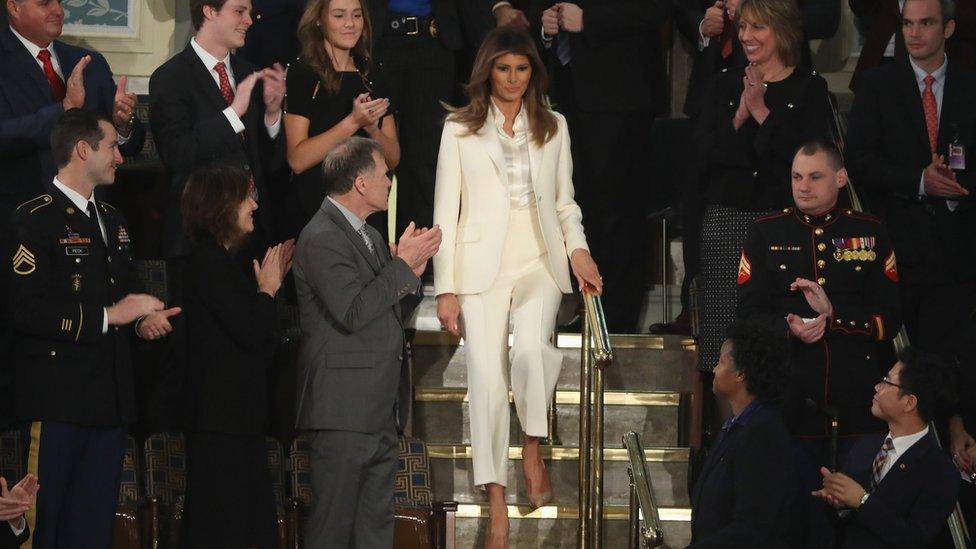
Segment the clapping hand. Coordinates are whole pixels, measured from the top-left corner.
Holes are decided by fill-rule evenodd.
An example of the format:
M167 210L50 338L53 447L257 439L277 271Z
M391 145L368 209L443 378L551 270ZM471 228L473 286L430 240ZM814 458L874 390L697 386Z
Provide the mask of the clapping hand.
M403 260L411 269L416 276L420 277L426 269L427 261L436 254L439 249L442 237L441 229L436 225L430 229L424 228L418 229L414 222L410 222L401 236L397 245L391 247L391 254Z
M955 172L946 165L943 156L933 153L932 156L932 163L923 171L923 181L925 193L930 196L934 196L948 198L957 198L968 195L969 191L960 185L957 180Z
M23 515L33 503L40 487L34 474L28 474L9 491L5 478L0 477L0 520L6 520L12 526L18 529L23 529Z
M706 10L701 25L701 32L704 37L715 37L720 35L724 32L725 16L725 3L721 0L717 0L714 5Z
M745 68L744 85L742 100L752 117L761 125L769 115L769 110L766 106L764 98L767 87L763 73L757 65L751 63Z
M826 331L827 315L823 314L808 322L797 315L790 313L786 318L790 331L793 335L805 343L809 344L820 340Z
M546 35L551 37L558 35L560 29L559 24L559 4L556 4L543 12L541 20L543 30Z
M294 248L294 238L272 247L269 247L262 261L253 260L253 267L259 291L274 297L279 289L283 279L291 267Z
M126 92L127 76L120 76L114 98L112 118L113 124L120 134L124 133L127 137L134 114L136 103L136 93Z
M567 2L562 2L555 5L558 9L558 21L560 29L573 33L582 32L584 23L583 18L583 11L578 5Z
M350 115L356 125L369 131L378 129L378 121L383 118L386 114L390 104L389 100L385 98L381 98L373 100L368 93L363 93L354 98L353 102L352 111Z
M152 313L144 317L142 321L138 323L137 335L146 340L154 340L165 336L172 332L173 328L169 320L170 317L180 314L182 310L180 307L173 307L168 309Z
M260 71L261 79L263 82L263 99L265 106L265 123L269 125L274 124L280 118L285 91L285 70L280 63L275 62L272 66Z
M84 106L86 94L84 84L84 71L91 60L91 55L84 55L78 62L65 82L66 86L66 94L62 102L63 107L66 111L72 108L80 108Z
M238 83L234 94L234 98L230 106L240 119L243 117L249 107L252 92L258 80L261 79L263 72L259 71L250 74Z
M571 268L576 278L581 292L590 293L597 295L602 295L603 289L603 280L599 273L598 268L589 252L582 248L577 248L572 253L570 259Z
M833 316L833 312L832 305L822 286L810 280L802 278L796 278L790 286L790 291L801 291L810 307L816 312L821 314L825 314L829 317Z
M503 5L494 10L494 14L496 21L496 26L501 27L507 25L512 25L524 28L528 28L529 24L527 19L522 11L512 7L511 5Z
M821 467L821 473L823 477L823 488L810 494L824 500L836 508L845 508L856 509L866 492L863 487L847 475L839 472L833 473L825 467Z

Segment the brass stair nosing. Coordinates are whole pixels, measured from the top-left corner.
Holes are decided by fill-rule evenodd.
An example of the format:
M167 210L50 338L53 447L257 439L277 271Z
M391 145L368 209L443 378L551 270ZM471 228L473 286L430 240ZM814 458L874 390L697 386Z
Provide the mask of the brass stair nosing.
M624 406L639 406L672 407L679 406L681 397L678 392L658 391L605 391L604 396L605 405ZM414 387L414 402L468 402L466 388L422 387ZM556 395L556 404L578 405L580 398L579 390L557 390ZM513 395L509 390L509 402L513 402Z
M646 462L663 463L681 463L688 461L690 452L689 448L669 447L645 448L645 458ZM427 444L428 455L430 459L472 459L471 445L465 444L453 445L449 444ZM552 447L542 444L541 451L544 458L557 461L570 461L579 459L580 449L575 447ZM620 448L604 448L604 461L628 462L628 454L626 449ZM508 457L512 460L520 460L522 446L510 446L508 450Z
M578 507L574 505L547 505L534 509L528 505L508 505L508 514L511 519L568 519L577 520L579 514ZM691 522L691 509L682 507L659 507L658 512L660 520L664 522ZM488 504L460 503L456 514L456 518L488 518ZM604 506L604 519L609 520L629 520L629 506L617 505Z
M674 343L669 342L669 337L639 334L611 334L610 338L612 347L616 349L678 350L692 350L696 349L694 339L690 337L682 337ZM458 338L445 331L417 331L412 341L414 346L464 346L463 338ZM558 333L555 346L562 349L579 349L581 345L581 333ZM509 334L509 346L513 337Z

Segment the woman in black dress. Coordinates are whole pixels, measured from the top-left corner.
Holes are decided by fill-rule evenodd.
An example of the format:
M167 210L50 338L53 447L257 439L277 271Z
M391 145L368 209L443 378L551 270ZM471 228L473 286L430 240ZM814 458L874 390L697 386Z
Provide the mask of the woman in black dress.
M699 183L707 204L701 235L701 274L703 290L700 319L699 368L709 371L717 363L725 329L733 321L736 307L736 278L742 247L748 227L759 215L792 206L791 187L791 164L796 150L808 140L829 137L831 113L826 82L813 71L799 66L803 36L799 10L794 0L742 0L733 14L749 65L718 74L709 90L694 140L695 151L705 157L699 168Z
M380 144L388 167L393 170L399 162L400 150L388 99L381 97L376 68L372 66L369 49L371 27L366 9L359 0L309 0L298 29L303 54L288 69L286 114L284 118L288 162L294 174L292 200L297 223L292 234L297 235L320 206L327 190L320 166L327 153L344 139L354 135L372 138Z
M234 253L254 229L253 214L258 205L248 195L248 175L237 168L215 165L202 168L190 176L182 196L183 222L195 245L184 269L185 314L188 340L186 453L187 457L187 486L180 546L190 548L268 548L277 546L276 514L264 436L267 416L268 371L271 367L278 334L276 305L274 298L291 264L293 240L268 249L261 264L243 265Z

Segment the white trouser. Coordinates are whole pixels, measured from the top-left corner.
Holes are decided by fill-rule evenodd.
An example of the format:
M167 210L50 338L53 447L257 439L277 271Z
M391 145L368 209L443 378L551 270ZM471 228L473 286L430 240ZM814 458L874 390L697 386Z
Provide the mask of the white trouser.
M490 483L507 485L510 413L508 396L509 378L518 417L523 430L529 436L544 437L548 435L547 411L561 367L562 356L551 340L562 294L549 271L545 248L534 209L518 210L512 209L499 273L491 288L480 294L458 295L464 323L468 381L469 416L473 458L474 484L480 487ZM510 315L513 328L513 343L506 362Z

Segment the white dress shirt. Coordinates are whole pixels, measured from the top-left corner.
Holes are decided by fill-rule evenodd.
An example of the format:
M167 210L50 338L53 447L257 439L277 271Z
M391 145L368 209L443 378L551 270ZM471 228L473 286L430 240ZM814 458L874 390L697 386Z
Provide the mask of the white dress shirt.
M98 212L97 202L94 199L94 194L87 198L62 183L55 177L53 183L56 188L66 195L69 200L74 204L81 213L88 216L88 203L94 204L94 209L101 234L103 243L107 244L106 230L102 219ZM102 334L107 333L108 329L107 309L103 308Z
M505 176L513 209L525 209L535 205L535 196L532 183L529 150L529 141L531 137L524 102L513 123L513 135L511 136L504 130L505 116L498 108L493 99L491 99L491 122L496 129L504 153L505 169Z
M219 90L220 82L220 78L215 68L219 62L223 62L231 87L236 92L236 80L231 65L229 52L223 59L217 59L198 44L194 36L190 42L192 48L207 68ZM242 133L246 127L232 107L229 106L222 111L236 133ZM276 138L280 131L281 121L280 112L277 119L272 125L265 124L268 134L272 139Z
M893 467L897 460L902 456L916 443L928 434L929 430L927 425L923 430L914 434L897 437L892 438L893 448L889 453L888 458L883 467L880 473L880 479L883 479L886 475ZM890 431L887 436L891 437Z

